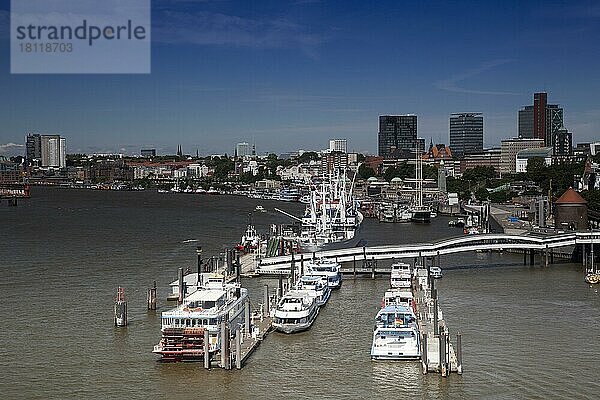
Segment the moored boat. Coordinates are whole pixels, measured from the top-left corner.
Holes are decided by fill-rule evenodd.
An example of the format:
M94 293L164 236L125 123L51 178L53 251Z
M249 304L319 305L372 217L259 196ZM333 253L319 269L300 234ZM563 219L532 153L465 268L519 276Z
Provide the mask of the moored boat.
M272 315L273 319L272 325L278 331L284 333L297 333L309 329L318 315L319 309L317 298L313 290L301 290L295 289L287 292L279 301Z
M163 361L197 361L216 352L220 349L220 336L219 332L221 321L225 319L234 324L241 322L243 318L244 306L248 296L247 290L234 283L225 283L223 275L211 273L201 273L199 288L184 298L183 303L172 309L161 313L161 340L154 348L153 353L161 355ZM205 336L208 330L208 348L209 354L205 354Z
M414 313L408 308L397 305L390 305L381 309L376 316L371 353L371 358L375 360L404 360L419 359L421 355L419 331Z
M339 288L342 284L342 280L341 265L335 261L319 260L314 260L306 262L306 269L309 274L323 276L327 278L327 282L329 287L333 289Z
M314 291L319 306L325 305L329 298L331 293L331 289L328 285L327 277L322 275L303 275L296 286L297 289L302 289L311 291Z

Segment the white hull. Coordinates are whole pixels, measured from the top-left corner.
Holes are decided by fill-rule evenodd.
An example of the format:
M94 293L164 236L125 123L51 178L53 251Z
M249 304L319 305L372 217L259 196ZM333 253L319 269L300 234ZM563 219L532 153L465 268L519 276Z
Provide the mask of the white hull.
M384 330L375 330L371 352L371 358L375 360L410 360L419 359L421 356L419 336L417 331L412 329L388 329Z

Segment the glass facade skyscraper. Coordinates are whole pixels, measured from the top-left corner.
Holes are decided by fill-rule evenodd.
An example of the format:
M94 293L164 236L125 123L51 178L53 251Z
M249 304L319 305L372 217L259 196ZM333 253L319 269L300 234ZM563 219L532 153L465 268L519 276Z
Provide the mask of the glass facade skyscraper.
M397 158L414 151L417 142L417 115L385 115L379 116L378 151L379 156L386 158Z
M450 148L454 156L458 158L462 158L467 155L483 152L483 140L484 130L482 113L453 113L450 117Z

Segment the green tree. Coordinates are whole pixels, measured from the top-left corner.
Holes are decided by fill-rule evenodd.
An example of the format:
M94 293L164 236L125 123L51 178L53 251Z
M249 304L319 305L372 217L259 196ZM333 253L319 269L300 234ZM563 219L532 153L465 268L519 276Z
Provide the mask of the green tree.
M305 163L311 161L315 161L319 159L319 157L317 153L315 152L304 152L303 154L298 157L298 162L301 163Z
M540 157L532 157L527 160L527 168L526 166L527 174L529 179L536 182L540 182L544 180L546 176L546 167L544 158Z
M365 180L371 177L375 176L375 172L371 167L366 165L367 164L360 164L359 168L358 169L358 174L361 178Z

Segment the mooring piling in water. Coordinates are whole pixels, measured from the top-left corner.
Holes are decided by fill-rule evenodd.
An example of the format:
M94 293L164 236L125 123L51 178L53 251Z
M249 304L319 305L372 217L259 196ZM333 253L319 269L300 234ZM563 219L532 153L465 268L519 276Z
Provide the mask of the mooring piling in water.
M457 359L457 372L458 374L462 374L462 336L460 332L458 332L457 335L457 342L456 347L457 355L456 353Z
M242 368L242 353L241 344L242 346L241 339L241 329L238 327L235 334L235 359L236 369L239 369L238 370Z
M147 292L147 306L148 310L156 310L156 294L157 290L156 285L156 281L154 281L153 286L154 287L149 288Z
M422 339L422 352L421 357L423 375L428 373L428 346L427 340L428 342L428 337L427 333L424 333Z
M251 327L250 308L250 304L248 300L246 300L244 304L244 333L246 337L250 337Z
M210 334L208 329L205 329L204 332L204 362L204 368L206 369L210 369Z
M434 297L433 302L433 320L434 336L438 336L439 334L439 322L438 317L439 319L438 312L438 299Z
M124 288L118 286L117 295L115 300L114 311L114 322L115 326L119 327L123 327L127 326L128 322L127 309L127 303L125 299L125 295Z
M269 308L270 304L269 293L269 289L268 285L264 284L263 295L263 314L264 316L268 316L270 312Z
M442 376L447 376L446 373L447 372L446 365L446 336L444 332L441 332L439 336L439 358L440 372Z
M179 268L178 271L178 304L182 304L184 297L184 273L183 268Z

